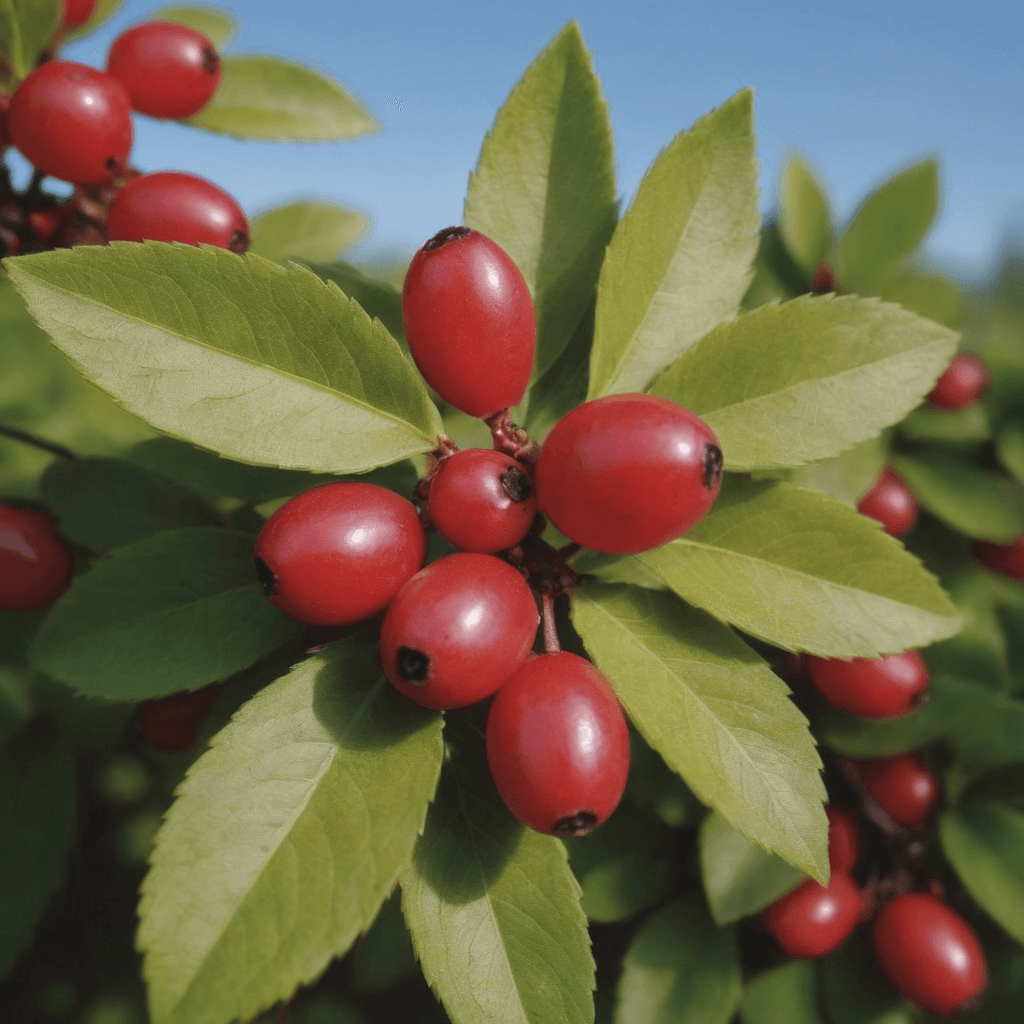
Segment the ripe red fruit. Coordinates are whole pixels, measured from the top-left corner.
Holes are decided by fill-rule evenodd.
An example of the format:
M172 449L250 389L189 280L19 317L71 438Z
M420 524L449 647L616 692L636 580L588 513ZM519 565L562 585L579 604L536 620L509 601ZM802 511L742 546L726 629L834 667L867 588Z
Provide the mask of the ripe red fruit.
M620 394L586 402L559 419L544 442L534 472L539 507L564 534L583 546L607 553L635 553L657 547L689 531L708 513L718 494L722 472L722 453L716 436L704 422L684 407L663 398L639 394Z
M439 709L461 708L490 696L525 662L531 651L539 619L534 597L524 578L507 563L487 554L455 553L431 563L410 579L393 599L385 615L380 633L380 656L387 677L400 692L421 705Z
M856 815L848 809L842 807L828 805L825 809L829 822L829 850L830 868L833 873L848 873L856 866L860 859L862 848L862 839L861 830Z
M63 12L61 24L63 30L78 28L85 23L92 17L97 5L97 0L63 0Z
M812 878L808 878L793 890L762 911L759 920L762 927L775 938L781 948L788 956L803 958L824 956L838 948L853 930L859 921L863 907L863 899L856 885L849 875L843 872L833 871L828 887L824 887Z
M221 79L221 63L214 44L206 35L187 26L163 21L149 21L131 28L116 38L108 53L107 72L124 86L136 111L157 118L187 118L198 112L213 96Z
M74 569L74 557L72 549L58 534L48 513L6 504L0 504L0 611L28 611L46 606L62 594L70 583Z
M429 510L431 521L440 534L459 551L493 553L514 546L526 536L536 515L536 502L527 472L516 460L497 451L481 449L468 449L454 454L443 461L430 485Z
M410 351L422 375L442 398L471 416L486 417L521 401L531 376L536 336L535 314L528 286L512 260L493 240L467 227L449 227L440 232L421 246L410 264L403 286L403 323Z
M192 245L211 244L241 254L248 249L250 229L244 213L232 197L209 181L190 174L166 171L138 176L126 184L111 202L107 222L107 240L181 242Z
M253 551L258 574L272 602L289 616L305 623L324 626L351 625L383 611L398 591L421 567L425 554L425 536L414 506L406 499L383 487L357 481L324 484L291 499L270 517L259 534Z
M920 703L929 685L930 677L927 666L918 651L913 650L876 659L830 659L808 656L806 660L810 679L825 699L835 706L852 714L870 718L891 718L912 712Z
M951 908L933 896L923 893L908 893L897 897L877 911L873 926L873 945L878 964L894 986L902 995L930 1013L946 1016L968 1009L984 992L988 984L987 968L984 952L974 932L965 920Z
M41 64L25 78L12 96L8 116L8 130L13 143L26 159L46 174L72 183L86 185L102 184L124 173L133 138L130 103L127 93L117 80L88 66L72 62L54 60Z
M214 703L218 688L216 683L199 690L174 694L165 698L148 701L140 705L135 714L135 722L150 747L164 751L177 751L190 749L194 744L198 728Z
M824 294L837 291L834 269L828 263L823 263L818 267L813 276L811 290L815 294Z
M990 570L1009 577L1024 584L1024 533L1014 541L1008 545L1000 545L988 542L980 541L974 543L972 549L975 558Z
M857 761L861 778L868 793L895 823L911 828L923 826L932 817L941 793L939 781L929 770L917 754L905 753L889 757Z
M915 497L902 479L889 468L885 468L875 485L861 499L857 507L861 513L881 522L886 532L899 539L918 521L918 507Z
M959 409L975 401L990 383L991 377L985 364L978 356L968 352L959 352L953 359L928 396L929 403L934 406L947 409Z
M522 822L538 832L564 837L584 834L605 821L616 808L625 786L629 768L629 737L625 717L610 684L591 662L564 651L535 657L524 664L497 691L489 711L486 733L488 764L498 792L513 814Z

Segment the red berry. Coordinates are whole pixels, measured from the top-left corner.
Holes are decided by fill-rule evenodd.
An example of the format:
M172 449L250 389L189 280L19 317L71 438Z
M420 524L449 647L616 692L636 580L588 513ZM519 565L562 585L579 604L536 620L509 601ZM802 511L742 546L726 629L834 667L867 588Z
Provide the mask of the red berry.
M895 823L911 828L923 826L931 819L938 802L941 790L939 782L917 754L906 753L893 756L857 762L863 783L868 793Z
M852 714L868 718L891 718L912 712L920 703L930 683L929 671L919 652L913 650L876 659L830 659L808 656L807 663L810 679L825 699L835 706Z
M781 948L788 956L802 958L823 956L837 949L846 939L858 923L864 906L862 896L853 880L847 873L833 871L828 887L824 887L812 878L808 878L797 887L764 910L759 917L760 925L775 938Z
M70 583L74 568L73 550L57 533L51 517L47 513L0 503L0 611L29 611L48 605L63 593Z
M425 380L450 404L472 416L484 417L517 404L523 397L531 375L536 335L534 308L527 284L511 259L493 240L467 227L446 228L421 246L410 264L403 287L403 323L410 351Z
M872 489L866 493L857 506L861 513L881 522L886 532L899 539L918 521L918 507L915 497L902 479L889 468L885 468Z
M873 941L876 959L882 970L902 995L930 1013L947 1016L970 1008L984 992L988 983L985 955L977 936L965 920L951 908L933 896L923 893L908 893L897 897L880 909L874 918Z
M988 542L978 541L973 544L972 551L976 559L989 569L1018 581L1024 584L1024 533L1009 545L1000 545Z
M824 294L837 291L834 269L828 264L823 263L818 267L813 276L811 289L813 294Z
M494 450L470 449L458 452L443 461L430 485L429 508L431 522L442 536L457 550L484 553L493 553L517 545L528 533L536 514L536 504L531 483L524 467L508 456Z
M421 705L439 709L463 707L490 696L530 655L539 619L535 600L524 578L507 563L487 554L457 553L436 560L411 578L393 599L385 615L380 634L380 656L387 677L400 692Z
M414 506L405 498L377 485L355 482L341 482L322 485L289 500L269 518L257 538L254 553L258 574L272 602L290 617L312 625L337 626L353 624L383 611L398 591L421 567L425 554L425 537Z
M139 176L128 182L111 202L107 222L107 240L181 242L193 245L203 243L229 249L240 254L247 250L249 242L249 224L242 210L232 197L204 178L180 172L158 172Z
M165 751L177 751L190 749L194 744L198 728L214 703L218 688L216 683L196 691L176 693L165 698L148 701L140 705L135 714L135 723L140 728L147 743L152 748Z
M833 873L848 873L856 866L860 859L862 847L862 838L860 826L854 813L848 809L830 805L825 808L829 823L829 850L830 868Z
M13 143L25 158L45 174L76 184L101 184L124 173L133 138L130 102L122 85L110 76L82 64L53 60L40 65L23 80L12 97L8 114L8 129Z
M498 792L513 814L522 822L538 832L564 837L584 834L605 821L616 808L625 786L629 768L629 737L625 717L610 684L591 662L566 651L544 654L527 661L501 686L490 705L486 733L488 764Z
M64 30L77 28L84 24L92 17L97 5L97 0L63 0L63 13L61 25Z
M619 394L587 402L560 418L542 445L535 472L538 506L564 534L583 546L607 553L635 553L658 547L689 531L708 513L718 494L722 472L722 454L716 435L695 414L667 399L643 394Z
M187 118L198 112L213 96L221 79L221 64L215 46L205 34L184 25L162 21L149 21L131 28L116 38L109 51L106 71L124 86L136 111L157 118Z
M934 406L947 409L959 409L975 401L990 383L991 377L985 364L978 356L968 352L961 352L955 356L928 396L928 401Z

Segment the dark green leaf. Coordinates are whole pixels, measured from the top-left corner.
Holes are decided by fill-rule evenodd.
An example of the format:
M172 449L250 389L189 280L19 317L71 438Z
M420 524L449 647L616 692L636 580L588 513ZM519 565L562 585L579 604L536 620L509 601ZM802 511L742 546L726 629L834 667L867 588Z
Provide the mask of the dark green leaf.
M401 292L388 282L368 276L349 264L339 261L313 265L309 268L322 279L336 284L346 296L355 300L372 317L379 319L391 335L401 343L405 343Z
M742 302L742 310L751 310L774 300L787 300L810 291L811 278L795 262L785 246L777 223L768 223L763 229L753 266L754 276Z
M808 960L794 960L755 976L744 988L740 1011L741 1024L824 1024L818 1008L817 975L814 962Z
M417 969L415 955L402 913L400 895L397 888L382 906L371 928L361 937L349 956L349 969L353 988L359 992L381 992L398 986L407 974L415 973Z
M313 261L329 261L358 238L365 230L367 225L365 218L356 213L322 202L303 201L276 208L254 218L251 222L251 239L249 251L276 262L284 262L288 257Z
M31 685L33 703L48 717L53 720L76 749L98 754L108 754L123 744L127 728L137 708L136 702L104 703L79 695L67 686L43 675L32 674Z
M1017 1017L1024 1002L1024 952L1018 944L1006 942L995 946L989 944L986 949L990 984L978 1009L972 1012L971 1024L1005 1024Z
M0 667L0 747L4 744L21 729L22 725L32 716L33 710L28 688L23 673L12 668Z
M997 454L1000 461L1007 470L1019 483L1024 484L1024 425L1018 422L1005 426L998 436L996 443Z
M0 44L7 52L15 82L20 81L35 67L42 52L53 41L61 19L62 7L61 0L0 0Z
M825 1006L832 1024L913 1024L908 1006L891 985L884 979L878 968L866 934L857 931L835 952L829 955L822 963L822 986Z
M222 9L208 6L172 5L153 11L148 17L152 20L167 21L188 26L206 35L218 50L222 48L234 34L234 20L230 13Z
M671 828L678 829L696 824L705 812L696 797L679 776L668 767L662 757L632 728L630 734L630 767L626 793L641 807L652 813Z
M987 412L980 403L973 403L959 410L947 410L925 404L912 411L899 425L900 435L912 441L932 441L957 443L983 441L991 438L991 428Z
M1024 702L1005 695L996 695L984 705L963 715L949 739L960 758L962 772L966 775L977 774L991 767L1024 762Z
M786 248L797 264L808 274L812 274L827 257L832 243L831 219L826 196L810 169L799 157L791 157L785 168L780 195L779 226Z

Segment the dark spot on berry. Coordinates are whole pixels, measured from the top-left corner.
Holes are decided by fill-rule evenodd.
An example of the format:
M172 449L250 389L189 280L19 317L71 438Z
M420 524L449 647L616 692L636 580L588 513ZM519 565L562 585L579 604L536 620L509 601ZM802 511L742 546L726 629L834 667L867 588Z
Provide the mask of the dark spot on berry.
M396 659L398 673L405 681L422 685L428 681L430 666L430 658L421 651L403 646L398 648Z
M276 593L277 585L277 577L261 557L256 557L254 560L258 578L268 598Z
M704 445L703 478L704 486L709 490L714 488L720 481L723 469L723 458L721 449L716 445L709 442Z
M220 60L216 51L211 47L204 46L202 51L204 72L210 75L216 74L220 67Z
M520 467L510 464L499 479L504 493L514 502L522 502L531 496L532 488L529 479Z
M597 823L597 816L591 811L581 811L573 815L563 818L556 822L552 829L553 835L562 838L582 835L593 829Z
M114 156L108 158L105 164L106 171L113 176L117 174L120 168L119 162Z
M925 690L913 696L910 702L910 707L916 709L921 707L929 701L929 694L927 690Z
M443 229L422 245L422 251L432 251L440 248L447 243L467 236L472 233L472 229L464 226L454 226Z
M229 250L237 254L241 255L246 253L249 246L250 238L246 233L240 230L236 230L233 234L228 245Z

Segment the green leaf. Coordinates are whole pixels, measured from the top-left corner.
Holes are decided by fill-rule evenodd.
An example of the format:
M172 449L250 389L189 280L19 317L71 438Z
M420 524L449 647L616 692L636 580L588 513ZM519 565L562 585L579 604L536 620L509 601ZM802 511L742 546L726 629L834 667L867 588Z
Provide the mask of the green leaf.
M740 1011L741 1024L825 1024L818 1008L816 964L808 960L793 960L756 976L744 988Z
M908 1006L897 992L884 978L878 969L868 936L858 929L837 951L822 960L822 990L824 1004L832 1024L913 1024Z
M945 328L878 300L829 296L804 296L783 304L769 304L717 328L681 356L652 386L651 392L677 402L703 418L719 437L727 470L748 470L793 466L832 457L901 420L928 393L956 350L957 335Z
M624 958L614 1021L621 1024L729 1024L739 1004L741 989L739 953L735 935L731 929L717 929L697 901L691 898L674 901L648 920L637 933Z
M992 435L988 414L980 403L973 403L959 410L948 410L924 404L915 409L899 425L900 434L910 441L957 443L987 441Z
M187 26L207 36L219 51L234 34L234 20L230 12L221 8L207 6L173 5L160 8L148 15L149 20L171 22Z
M245 704L188 773L158 835L142 891L138 938L153 1024L221 1024L246 1019L315 978L371 924L413 848L434 791L442 759L441 718L399 698L381 674L375 633L363 632L302 663Z
M827 199L821 187L806 163L798 157L791 157L785 169L780 194L779 227L787 249L797 264L808 274L813 274L826 258L832 245L831 219Z
M366 230L367 222L361 215L330 204L310 201L303 201L276 208L254 218L251 222L251 240L249 251L276 262L283 262L290 257L315 261L329 261L355 241Z
M637 556L685 600L759 638L787 650L840 658L875 657L924 645L957 633L964 622L933 576L875 522L836 500L782 483L745 481L728 475L713 509L691 533L662 547Z
M997 456L1002 464L1007 470L1019 483L1024 484L1024 424L1017 422L1005 426L998 436L996 443Z
M885 461L887 447L881 438L871 438L847 450L835 458L791 469L785 477L793 486L815 489L828 496L855 506L873 486L881 474Z
M911 253L923 239L934 219L938 203L937 165L933 158L911 167L889 180L867 198L856 214L839 243L836 268L839 281L849 291L871 294L878 281L889 275L894 266Z
M464 723L458 729L454 755L447 763L423 833L400 876L403 910L423 972L454 1024L475 1024L480 1021L514 1021L518 1024L586 1024L593 1020L594 969L584 915L579 905L580 890L570 870L564 847L559 841L524 828L505 809L491 784L480 738Z
M804 880L805 873L749 841L732 827L717 813L707 815L700 829L699 842L703 886L712 915L717 925L721 927L759 912Z
M879 297L888 302L894 302L921 316L952 327L957 327L961 319L964 301L962 293L956 284L944 278L909 273L882 283L878 290Z
M33 715L33 709L28 687L23 673L7 667L0 667L0 746L7 743Z
M784 244L778 224L769 222L763 228L753 266L754 276L742 302L742 310L751 310L774 300L787 300L809 291L811 282L808 276L794 261Z
M150 699L220 681L252 664L298 634L301 627L278 611L264 595L252 565L252 535L207 527L166 531L121 549L75 578L70 589L57 601L34 640L29 655L34 667L94 698L116 701Z
M607 106L577 23L571 21L525 72L498 113L470 180L465 206L465 223L495 240L507 252L522 273L534 298L538 333L533 378L540 378L567 346L595 293L600 267L617 218L612 139Z
M53 41L61 20L62 8L61 0L0 0L0 44L7 52L15 82L20 81L36 66L39 56Z
M588 398L614 393L643 391L654 377L711 329L735 314L751 280L751 263L758 246L759 216L752 128L752 92L745 90L679 136L661 153L643 179L632 204L615 230L600 275Z
M594 662L612 683L634 726L705 804L710 805L743 835L822 881L828 876L827 823L822 805L826 795L820 776L821 764L804 715L790 702L785 684L732 631L703 612L686 606L669 593L621 585L587 584L572 591L572 620Z
M109 754L123 744L126 730L138 707L135 702L105 703L79 695L67 686L37 672L31 679L32 698L35 706L56 724L62 733L77 750L95 754Z
M329 472L359 472L431 450L442 423L422 380L382 325L372 322L357 304L301 266L281 267L254 256L241 258L225 250L148 242L49 252L7 261L7 267L38 322L87 377L155 427L239 461Z
M985 705L963 715L949 739L959 756L961 769L966 775L977 774L991 767L1024 762L1024 702L1005 695L996 695Z
M200 111L184 123L210 131L245 139L312 141L343 140L379 131L381 126L339 83L304 66L277 58L262 56L221 56L222 77L215 95Z
M339 261L325 264L316 264L309 267L318 277L337 285L345 295L354 300L372 317L379 319L391 335L401 344L405 344L401 292L388 282L368 276L349 264Z
M397 888L385 902L369 930L361 936L348 959L352 988L359 992L382 992L400 985L408 974L414 974L417 970L415 955L402 913L400 894Z

